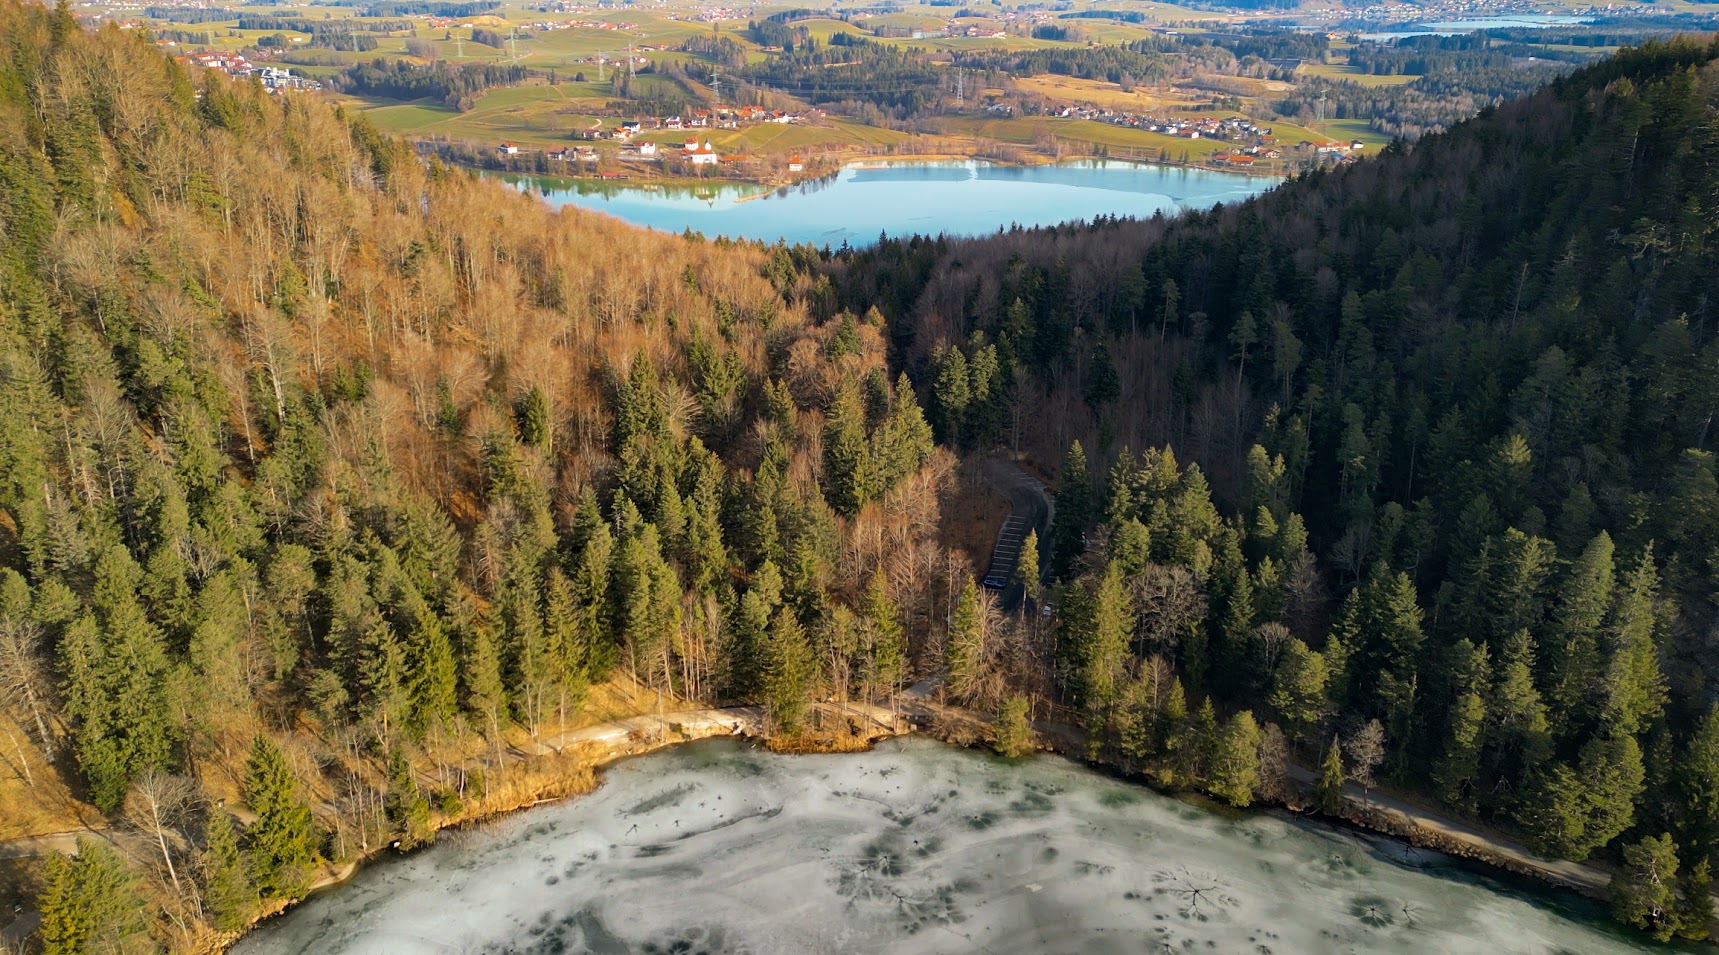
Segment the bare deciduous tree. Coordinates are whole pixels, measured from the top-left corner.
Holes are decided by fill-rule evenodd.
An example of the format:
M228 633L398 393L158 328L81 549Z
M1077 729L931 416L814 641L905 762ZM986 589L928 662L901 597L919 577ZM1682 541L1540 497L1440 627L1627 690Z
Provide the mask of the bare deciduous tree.
M1369 791L1375 783L1373 773L1384 758L1386 750L1385 734L1380 720L1372 719L1342 742L1342 747L1350 763L1349 776Z
M22 707L34 724L45 759L52 762L54 742L49 726L47 708L48 695L52 684L50 674L42 654L40 629L32 623L13 620L0 620L0 703Z
M195 801L197 789L190 779L168 774L152 767L134 782L127 796L124 809L127 820L155 841L162 855L168 876L177 894L184 895L174 862L169 833L178 838L177 825Z

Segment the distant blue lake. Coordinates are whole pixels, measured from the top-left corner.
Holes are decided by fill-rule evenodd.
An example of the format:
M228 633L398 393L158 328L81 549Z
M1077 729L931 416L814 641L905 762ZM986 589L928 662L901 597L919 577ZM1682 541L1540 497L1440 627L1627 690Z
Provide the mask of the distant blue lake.
M1565 15L1523 14L1410 24L1407 30L1365 34L1360 35L1360 39L1378 42L1424 35L1455 36L1490 29L1537 29L1585 24L1591 22L1591 18Z
M1031 167L999 166L978 162L911 162L850 165L831 177L778 188L718 181L691 187L642 183L627 186L584 180L506 176L508 181L556 206L573 205L603 212L638 225L675 233L690 229L707 235L836 246L870 244L883 232L895 237L918 234L980 235L1012 226L1049 225L1107 215L1141 217L1241 200L1271 188L1279 180L1198 169L1090 160Z

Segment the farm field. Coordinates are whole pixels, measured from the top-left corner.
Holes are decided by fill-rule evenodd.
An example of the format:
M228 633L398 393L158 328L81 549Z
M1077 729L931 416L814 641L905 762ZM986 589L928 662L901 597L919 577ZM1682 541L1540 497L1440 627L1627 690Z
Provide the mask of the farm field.
M1198 159L1230 148L1228 144L1206 139L1194 140L1088 120L1040 116L999 119L964 117L950 121L947 126L952 132L1019 145L1032 145L1052 140L1070 143L1143 150L1166 150L1171 158L1178 158L1185 152L1189 158Z
M434 96L407 101L380 98L381 82L362 98L335 93L387 132L482 148L506 140L533 150L564 147L583 131L611 127L623 117L665 116L701 107L750 104L797 112L816 104L828 114L805 122L705 130L720 153L775 157L804 153L826 161L835 155L898 149L984 154L988 143L1058 154L1070 149L1198 159L1245 144L1183 138L1081 119L1037 115L1043 106L1082 105L1146 115L1244 117L1273 130L1277 145L1358 139L1374 147L1387 141L1360 119L1316 123L1283 121L1275 110L1298 86L1317 78L1381 90L1415 81L1413 76L1369 76L1347 64L1350 40L1334 38L1326 46L1335 62L1306 61L1294 74L1252 66L1169 70L1169 80L1123 87L1124 78L1162 73L1127 56L1175 56L1178 35L1205 50L1236 23L1257 34L1262 19L1144 0L1079 0L1058 10L1007 0L995 6L947 7L913 2L884 8L854 0L768 22L776 14L799 9L785 0L739 11L743 15L710 21L714 10L683 0L663 0L647 8L572 6L556 12L524 0L504 0L493 11L432 21L435 12L368 16L361 0L339 9L222 6L223 19L195 22L208 8L184 8L183 20L157 23L186 49L244 50L259 64L288 66L299 75L328 83L353 64L382 60L424 67L435 61L455 66L516 66L530 73L518 86L431 84ZM857 95L812 103L796 96L820 88L817 70L842 67L842 57L805 58L837 47L838 42L888 46L918 58L919 72L904 80L879 75L875 92L862 85L834 87ZM382 32L352 31L375 49L341 52L316 22L344 18ZM1063 50L1052 72L1016 76L1006 54L1035 50ZM955 102L953 81L924 72L949 70L956 56L966 56L964 104ZM300 30L237 29L241 14L267 16ZM1071 41L1033 37L1039 24L1070 30ZM614 78L628 52L642 58L621 84ZM645 138L678 146L685 133L664 130ZM1006 117L979 113L975 107L1000 103L1013 107ZM768 62L791 57L787 74L757 68ZM1120 47L1122 63L1093 53ZM1144 54L1128 45L1156 36ZM888 83L913 83L906 98ZM598 149L613 156L618 143L598 143ZM982 36L950 36L971 27ZM960 142L936 142L940 133Z
M1345 62L1339 63L1303 63L1297 72L1301 75L1315 76L1330 80L1354 83L1358 85L1371 88L1404 85L1420 78L1412 75L1373 75L1361 71Z

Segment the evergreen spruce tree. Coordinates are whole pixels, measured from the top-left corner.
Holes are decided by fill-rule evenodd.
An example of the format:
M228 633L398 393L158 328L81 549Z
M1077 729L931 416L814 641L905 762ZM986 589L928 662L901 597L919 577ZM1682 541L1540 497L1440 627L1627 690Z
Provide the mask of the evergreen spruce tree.
M866 678L874 690L891 694L905 676L906 655L899 609L890 595L887 581L880 566L871 574L862 600L861 615L868 642Z
M1600 679L1600 640L1605 619L1613 600L1615 584L1614 549L1611 537L1603 531L1590 541L1563 581L1544 651L1548 703L1556 716L1555 724L1567 735L1589 716Z
M1609 890L1614 915L1621 921L1646 931L1658 941L1668 941L1676 931L1677 923L1672 912L1676 904L1677 848L1668 833L1657 837L1649 836L1624 847L1622 865L1614 873Z
M1343 804L1343 787L1346 780L1341 747L1338 739L1334 737L1321 764L1316 786L1315 805L1320 811L1329 815L1339 814Z
M985 636L977 587L968 577L957 600L947 637L947 671L948 689L957 701L969 702L976 696L986 675Z
M1028 718L1029 712L1029 701L1025 696L1015 695L1004 699L998 715L995 748L1000 755L1011 759L1020 758L1032 749L1032 732Z
M1719 848L1719 704L1713 704L1699 719L1686 745L1676 768L1676 787L1682 810L1681 836L1683 845L1690 850L1692 858L1711 858Z
M204 829L205 846L200 860L200 871L204 903L212 925L220 931L231 932L243 928L257 909L259 901L257 888L250 878L248 863L240 849L232 817L222 808L214 807L209 812Z
M50 855L44 879L45 886L37 904L41 914L39 931L43 955L128 955L159 950L149 936L152 909L137 878L104 839L78 837L76 857L70 859L58 853Z
M864 407L857 384L850 379L844 382L829 410L824 431L824 469L827 498L837 512L852 517L876 494L873 460L866 432Z
M1699 941L1708 939L1715 916L1715 909L1711 881L1711 862L1703 855L1689 868L1687 875L1682 879L1674 918L1676 934L1684 938Z
M1302 744L1315 736L1323 723L1326 714L1329 674L1323 654L1312 650L1301 640L1292 638L1277 665L1269 698L1270 705L1278 712L1290 737Z
M388 793L385 807L401 849L408 850L417 846L431 836L429 803L419 786L409 758L404 749L396 747L388 758Z
M1081 664L1079 697L1085 710L1090 747L1099 745L1110 731L1123 692L1133 615L1128 594L1124 587L1119 569L1113 564L1107 569L1094 598L1092 624L1088 643L1080 652Z
M298 794L298 782L282 751L267 736L257 735L246 767L243 790L245 802L257 818L246 830L247 850L253 865L258 887L265 898L292 898L302 894L309 882L309 868L317 859L319 836L310 808Z
M1216 753L1210 772L1209 789L1213 795L1237 807L1245 807L1251 804L1260 786L1260 755L1261 731L1250 711L1242 710L1225 722L1216 749Z
M1077 440L1070 447L1061 469L1051 536L1050 570L1053 579L1062 580L1069 577L1078 559L1085 549L1084 538L1087 527L1092 518L1091 481L1085 453Z
M1029 531L1023 542L1015 570L1015 579L1022 586L1023 598L1021 604L1023 614L1038 608L1042 596L1043 586L1040 567L1039 538L1037 529Z
M765 647L764 696L766 715L771 725L780 733L792 736L802 729L817 666L803 627L791 608L783 607L777 611L771 623Z
M1668 696L1664 676L1659 663L1656 636L1659 620L1659 580L1651 547L1644 550L1637 563L1619 586L1605 636L1603 654L1606 659L1601 676L1599 719L1605 733L1637 735L1660 716Z

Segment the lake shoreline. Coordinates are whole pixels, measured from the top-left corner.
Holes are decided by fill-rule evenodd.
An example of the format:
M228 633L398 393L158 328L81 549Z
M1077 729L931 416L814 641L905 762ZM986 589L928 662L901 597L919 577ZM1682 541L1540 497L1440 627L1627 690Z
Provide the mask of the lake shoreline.
M224 952L264 923L287 913L313 897L343 885L367 867L391 857L405 857L434 844L441 832L466 830L543 805L588 795L604 784L600 772L637 757L716 737L739 738L787 756L868 752L880 741L919 736L958 748L987 750L993 723L972 711L941 705L924 695L904 700L908 705L897 715L882 707L853 704L825 709L855 728L855 716L865 720L864 732L783 737L769 733L757 708L740 707L651 716L646 714L578 731L583 737L555 750L520 755L519 764L526 767L546 757L561 763L571 754L574 765L544 779L545 785L527 797L489 807L471 815L433 822L431 836L412 850L399 851L394 844L374 847L337 867L327 866L302 898L270 904L242 930L212 940L207 952ZM1602 901L1608 898L1605 873L1588 865L1567 864L1592 875L1587 879L1554 870L1555 860L1536 860L1498 845L1457 838L1444 827L1425 824L1374 799L1346 789L1342 813L1335 815L1310 812L1311 782L1298 777L1293 765L1284 798L1262 798L1235 813L1281 811L1343 830L1395 840L1404 846L1434 851L1547 887ZM1110 761L1086 758L1082 731L1066 724L1036 723L1034 747L1127 784L1179 799L1193 796L1205 812L1228 810L1202 791L1163 785L1149 768L1133 770Z
M980 237L1004 231L1123 219L1144 221L1244 202L1274 188L1282 179L1208 167L1167 165L1138 159L1076 158L1056 163L1010 164L991 160L871 157L788 184L766 185L719 179L675 183L632 182L512 173L483 173L558 210L571 206L601 213L666 234L694 234L768 244L863 247L882 235L900 238L914 236Z

